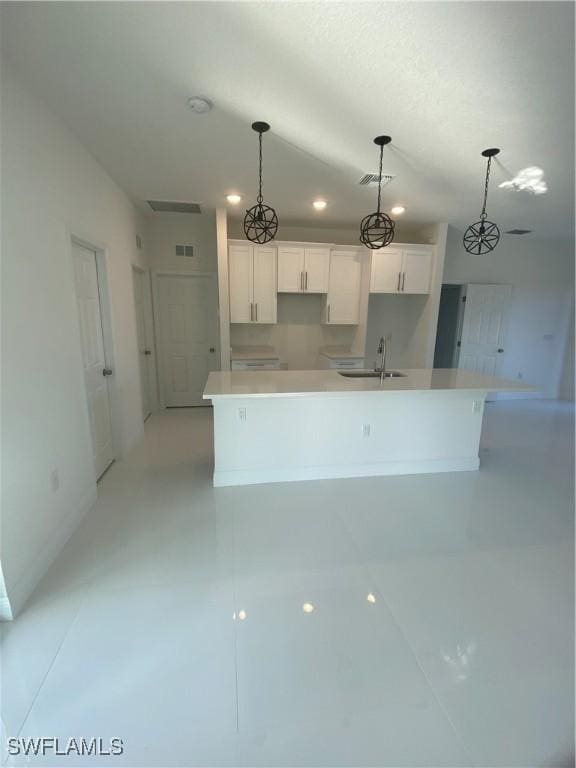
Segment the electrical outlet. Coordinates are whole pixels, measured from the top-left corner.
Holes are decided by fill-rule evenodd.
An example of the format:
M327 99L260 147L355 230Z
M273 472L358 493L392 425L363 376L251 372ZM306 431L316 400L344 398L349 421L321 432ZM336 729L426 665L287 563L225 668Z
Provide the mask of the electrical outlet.
M362 428L362 431L363 437L369 437L371 433L371 425L369 424L364 424Z
M474 413L478 413L481 411L482 407L482 401L478 400L474 400L472 403L472 412Z
M517 378L518 380L522 380L523 378L523 374L522 372L518 372L517 374Z
M60 485L58 469L53 469L50 475L50 482L52 491L54 492L58 491Z
M239 408L238 411L238 416L239 420L245 422L247 418L246 408Z

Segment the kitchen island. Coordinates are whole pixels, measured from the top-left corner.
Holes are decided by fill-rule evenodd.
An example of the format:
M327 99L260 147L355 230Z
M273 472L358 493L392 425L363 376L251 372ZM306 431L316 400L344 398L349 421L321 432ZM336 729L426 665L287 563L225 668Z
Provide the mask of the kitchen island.
M530 391L529 387L509 381L460 369L411 369L398 371L394 378L358 377L358 372L344 373L332 370L286 371L222 371L209 374L203 397L214 405L214 486L222 486L330 478L477 470L479 466L479 447L485 399L489 392Z

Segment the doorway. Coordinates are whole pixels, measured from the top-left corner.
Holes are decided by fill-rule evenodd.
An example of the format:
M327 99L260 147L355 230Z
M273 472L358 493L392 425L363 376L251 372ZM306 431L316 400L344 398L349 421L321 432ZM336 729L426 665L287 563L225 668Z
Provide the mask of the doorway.
M441 291L433 368L457 368L460 349L459 344L464 308L464 300L466 293L466 286L457 284L442 284Z
M152 410L154 373L153 358L153 347L151 337L149 317L150 307L150 293L149 276L146 271L133 265L132 269L138 352L142 402L142 415L145 422Z
M214 274L198 273L157 273L155 277L155 315L158 320L157 335L160 366L159 377L161 388L161 403L166 407L206 406L202 396L209 372L219 368L218 300L216 280Z
M446 284L442 286L441 293L434 361L434 367L456 367L480 373L496 376L500 375L505 352L504 343L507 317L513 288L509 285L497 284L471 284Z
M110 356L110 346L107 342L105 330L109 325L108 309L105 300L107 294L102 253L73 240L72 249L75 288L79 318L82 358L96 478L100 478L114 460L115 456L112 426L111 399L111 378L113 374Z

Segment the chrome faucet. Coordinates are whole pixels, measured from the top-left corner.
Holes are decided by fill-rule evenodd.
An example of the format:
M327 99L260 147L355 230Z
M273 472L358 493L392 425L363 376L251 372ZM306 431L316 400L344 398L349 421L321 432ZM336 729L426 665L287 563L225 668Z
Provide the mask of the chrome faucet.
M380 382L382 383L386 375L386 365L387 343L385 337L381 336L379 343L378 350L378 354L381 356L380 361L380 366L379 368L375 366L375 372L380 373Z

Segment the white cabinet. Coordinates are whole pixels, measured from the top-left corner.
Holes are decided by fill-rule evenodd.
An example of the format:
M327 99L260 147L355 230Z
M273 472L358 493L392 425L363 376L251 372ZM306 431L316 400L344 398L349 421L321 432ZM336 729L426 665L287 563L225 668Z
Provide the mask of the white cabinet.
M362 267L361 254L358 250L333 250L330 255L330 262L328 292L325 304L324 323L331 324L359 324L360 291Z
M344 357L338 358L330 357L320 354L319 359L319 368L322 369L345 370L350 369L364 369L364 357Z
M425 294L429 293L432 265L433 247L424 245L397 245L388 247L372 252L370 293L388 293Z
M276 297L277 284L276 267L276 247L254 246L234 243L229 245L229 273L230 323L249 323L272 324L276 323L277 302Z
M278 245L278 292L297 293L326 293L328 289L328 283L330 256L330 248L322 246L315 247L284 245Z

